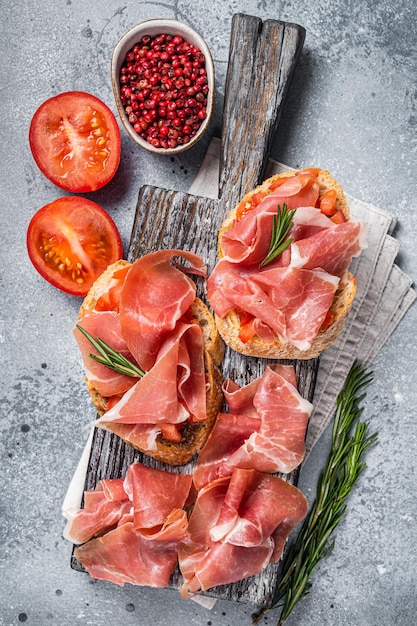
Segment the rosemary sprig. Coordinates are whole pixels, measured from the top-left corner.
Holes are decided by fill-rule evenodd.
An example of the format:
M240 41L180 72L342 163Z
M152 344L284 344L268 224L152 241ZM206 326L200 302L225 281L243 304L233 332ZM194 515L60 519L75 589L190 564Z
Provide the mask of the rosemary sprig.
M329 542L331 535L344 516L346 509L346 500L366 466L361 458L367 449L377 442L377 433L367 435L368 427L366 423L357 421L363 411L359 405L366 395L360 391L372 381L372 375L368 373L356 362L352 367L342 390L337 399L332 435L332 443L325 467L318 482L315 501L307 517L304 521L296 540L285 557L280 581L276 593L273 606L260 612L254 619L253 624L257 624L262 616L272 609L278 607L280 602L282 607L278 626L282 626L300 599L306 595L311 587L310 576L319 562L331 552L334 546L334 541Z
M145 372L119 352L115 350L100 338L94 339L91 334L79 325L75 326L91 343L101 356L90 353L89 356L96 361L120 373L133 377L143 377Z
M268 253L264 260L260 264L260 268L272 262L276 258L293 242L293 237L287 238L292 225L292 219L296 209L288 210L285 202L282 209L278 203L277 214L273 216L271 240Z

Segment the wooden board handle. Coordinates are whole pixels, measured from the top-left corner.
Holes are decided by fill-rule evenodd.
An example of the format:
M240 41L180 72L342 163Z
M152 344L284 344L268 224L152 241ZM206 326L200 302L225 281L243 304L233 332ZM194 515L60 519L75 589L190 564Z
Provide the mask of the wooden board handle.
M220 197L227 213L246 193L260 182L266 165L271 142L277 127L284 102L297 61L302 49L305 37L305 29L299 25L273 20L262 22L259 18L242 14L237 14L233 16L223 116L222 144L220 168Z

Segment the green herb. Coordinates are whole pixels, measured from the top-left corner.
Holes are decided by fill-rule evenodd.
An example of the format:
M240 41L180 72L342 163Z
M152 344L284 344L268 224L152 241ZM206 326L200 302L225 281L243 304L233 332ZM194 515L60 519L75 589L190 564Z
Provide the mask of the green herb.
M290 230L292 225L292 219L296 209L287 210L287 206L284 202L282 210L278 203L277 214L273 216L272 232L270 245L268 254L260 264L260 268L272 262L276 258L292 243L293 239L292 237L287 239Z
M101 356L90 353L90 357L96 361L120 373L133 377L143 377L146 373L125 357L99 338L95 339L84 329L80 325L76 325L76 327L91 343L94 346Z
M311 586L310 577L314 569L323 558L330 554L334 546L334 541L329 543L330 536L344 516L346 509L346 500L366 466L361 459L366 450L377 442L377 433L367 435L367 423L357 421L362 412L359 404L367 394L359 392L372 380L371 374L367 374L359 364L355 363L350 371L345 384L337 399L332 436L332 443L325 467L317 485L316 499L308 515L304 521L296 540L285 558L281 577L271 609L265 609L254 618L253 624L257 624L262 616L273 608L278 608L280 601L282 608L278 625L281 626L290 614L299 600L307 594Z

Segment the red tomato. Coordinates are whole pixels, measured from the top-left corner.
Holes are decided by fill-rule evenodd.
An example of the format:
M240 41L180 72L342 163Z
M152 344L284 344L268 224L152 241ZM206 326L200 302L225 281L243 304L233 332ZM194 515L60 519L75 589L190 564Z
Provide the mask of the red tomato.
M178 443L181 441L182 437L179 427L181 425L166 423L162 423L160 424L162 436L169 441L176 443Z
M58 199L40 209L31 219L27 233L27 245L29 256L35 268L51 284L67 293L80 296L85 296L95 279L105 270L108 265L122 258L122 241L115 223L104 209L90 200L76 196L67 196Z
M110 396L107 401L106 410L108 411L112 408L119 402L122 397L122 395L112 395L114 396Z
M262 192L260 192L252 194L251 198L252 202L252 208L254 208L260 204L260 203L267 194Z
M344 215L343 211L340 209L338 209L335 214L331 217L330 218L334 223L339 224L343 223L347 221L346 217Z
M325 318L320 328L320 330L326 330L332 323L334 319L334 317L333 313L329 310L327 313Z
M42 173L53 183L63 189L73 193L84 193L94 191L101 188L112 179L119 165L121 150L120 132L115 116L106 104L93 95L83 92L74 91L62 93L45 101L36 111L32 119L29 132L29 143L35 161Z
M236 210L236 220L234 221L238 221L244 217L252 208L252 206L244 200L242 200L239 204Z
M254 320L254 316L249 313L239 309L238 311L240 319L240 327L238 337L243 343L247 343L255 335L255 331L253 325Z
M319 207L321 212L325 215L331 217L336 211L336 206L337 194L334 189L330 189L323 194L319 199Z
M268 188L270 192L272 192L281 186L286 182L287 178L288 177L281 177L283 178L278 178L270 184Z
M255 334L255 331L253 327L253 320L245 325L241 325L240 328L238 336L242 343L246 343L250 340L252 339Z

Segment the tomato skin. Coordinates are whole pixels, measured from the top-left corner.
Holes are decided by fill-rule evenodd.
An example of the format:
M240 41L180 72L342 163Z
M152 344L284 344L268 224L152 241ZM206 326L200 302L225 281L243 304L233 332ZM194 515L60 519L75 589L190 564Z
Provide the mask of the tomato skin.
M123 252L122 240L116 225L111 217L102 207L88 199L77 196L65 196L46 205L37 211L29 223L26 240L30 260L40 275L55 287L71 295L85 296L96 278L105 270L108 265L122 258Z
M72 193L86 193L100 189L112 179L116 172L120 163L121 149L120 131L116 118L108 106L94 95L80 91L62 92L39 105L32 118L29 131L29 143L34 160L45 177L57 186Z

